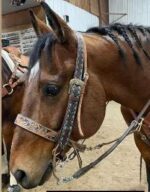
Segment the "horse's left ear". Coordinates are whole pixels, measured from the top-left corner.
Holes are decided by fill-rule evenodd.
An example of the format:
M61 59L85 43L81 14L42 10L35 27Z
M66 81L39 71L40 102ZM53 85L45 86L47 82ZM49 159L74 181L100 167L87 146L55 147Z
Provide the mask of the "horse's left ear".
M49 24L52 28L56 34L58 39L61 43L63 43L70 40L70 38L74 38L74 32L61 17L56 14L45 2L41 2L41 5L43 8L47 17Z
M42 21L36 16L32 10L29 11L30 14L32 25L37 36L39 37L43 35L44 34L46 34L52 32L54 31L49 27Z

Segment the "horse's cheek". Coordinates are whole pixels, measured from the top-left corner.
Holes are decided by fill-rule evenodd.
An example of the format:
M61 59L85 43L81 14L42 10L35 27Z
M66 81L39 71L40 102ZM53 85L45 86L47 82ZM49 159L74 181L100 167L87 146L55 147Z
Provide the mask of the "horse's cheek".
M86 88L81 111L81 123L82 131L84 135L84 138L90 137L96 133L101 125L104 119L105 114L106 102L105 92L101 83L100 80L98 80L96 75L93 75L93 78L89 79L88 83Z

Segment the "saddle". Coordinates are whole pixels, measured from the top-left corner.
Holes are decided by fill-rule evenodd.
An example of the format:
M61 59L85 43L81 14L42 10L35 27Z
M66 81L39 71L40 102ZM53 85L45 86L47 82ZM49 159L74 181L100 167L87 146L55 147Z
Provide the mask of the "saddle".
M4 47L3 50L5 50L8 54L9 52L9 55L14 62L15 64L18 60L18 62L22 67L23 68L28 68L29 57L24 55L24 54L21 53L20 49L17 48L12 46L6 46L8 47Z
M18 48L10 46L6 47L4 47L1 53L3 58L7 64L9 68L12 73L12 74L8 82L9 83L4 84L2 90L2 97L4 97L12 94L15 87L20 83L24 81L24 73L25 75L28 69L29 57L22 54Z

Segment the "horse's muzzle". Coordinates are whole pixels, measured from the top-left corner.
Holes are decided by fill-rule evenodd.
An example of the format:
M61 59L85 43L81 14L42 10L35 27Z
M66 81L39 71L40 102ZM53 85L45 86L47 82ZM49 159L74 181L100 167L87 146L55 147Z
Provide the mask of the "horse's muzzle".
M19 170L15 171L14 175L17 181L22 187L26 189L30 189L39 186L37 185L42 185L48 180L51 175L53 170L52 163L50 163L44 173L42 177L41 176L41 180L37 181L38 180L31 180L29 175L23 170Z
M52 175L53 169L52 163L50 163L47 168L39 184L39 185L43 185L50 177Z

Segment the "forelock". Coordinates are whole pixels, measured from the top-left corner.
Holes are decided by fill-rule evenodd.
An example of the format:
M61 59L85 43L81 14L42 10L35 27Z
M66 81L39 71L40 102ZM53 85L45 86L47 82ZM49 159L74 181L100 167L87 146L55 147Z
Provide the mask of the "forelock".
M33 49L31 53L29 64L29 71L30 71L32 67L36 64L39 59L41 55L42 50L46 51L48 58L50 57L50 51L52 47L52 45L56 43L56 39L57 40L55 35L53 33L50 33L46 34L38 38L37 42L35 44Z

